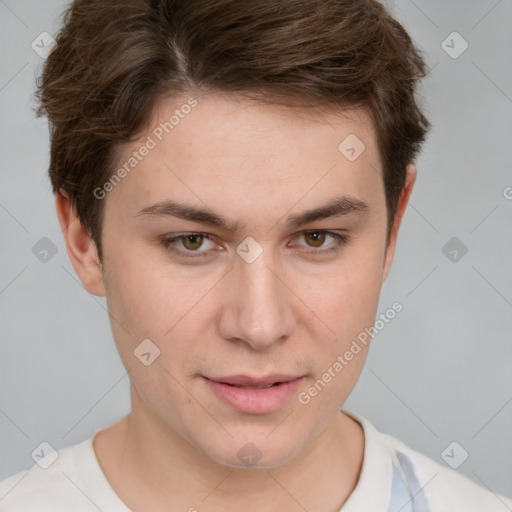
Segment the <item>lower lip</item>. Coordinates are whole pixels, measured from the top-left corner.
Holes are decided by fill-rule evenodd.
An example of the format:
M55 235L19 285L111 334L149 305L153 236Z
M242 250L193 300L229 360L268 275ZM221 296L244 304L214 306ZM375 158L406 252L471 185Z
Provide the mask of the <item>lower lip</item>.
M263 414L272 412L282 406L297 389L302 378L300 377L291 381L262 389L249 389L213 381L205 378L206 381L215 394L234 408L242 412L250 414Z

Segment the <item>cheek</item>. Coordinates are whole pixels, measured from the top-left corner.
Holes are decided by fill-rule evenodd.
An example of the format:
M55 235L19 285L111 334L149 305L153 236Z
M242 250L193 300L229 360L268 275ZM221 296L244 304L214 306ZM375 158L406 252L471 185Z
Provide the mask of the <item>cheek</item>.
M113 323L121 324L130 334L135 339L147 337L160 338L185 315L188 303L193 299L192 294L182 282L179 275L167 275L164 262L158 260L150 251L133 249L128 255L123 256L122 243L110 252L108 271L106 282L107 300Z
M197 279L179 272L176 267L166 266L162 258L151 257L150 251L132 251L128 257L120 257L122 250L112 250L108 272L107 301L113 335L123 363L136 373L136 379L142 379L141 387L148 374L161 375L163 382L171 377L165 373L164 368L173 373L187 371L190 361L196 361L203 356L201 352L202 346L196 342L201 336L213 313L211 309L205 308L211 301L212 290L219 279L218 275ZM150 339L156 347L155 352L159 354L149 368L144 367L134 356L134 352L144 339ZM152 372L143 371L149 369L156 370ZM120 264L111 264L117 260Z
M159 291L150 285L151 276L137 265L132 265L130 259L126 258L123 262L110 272L107 290L107 301L112 323L124 327L131 337L137 339L143 336L151 337L161 315L160 311L154 307L158 302Z
M383 255L377 249L362 248L362 250L354 251L333 270L319 280L309 282L303 292L304 301L311 309L334 333L338 339L338 344L342 344L346 338L355 336L366 327L373 325L377 309L382 281L382 272L384 261Z

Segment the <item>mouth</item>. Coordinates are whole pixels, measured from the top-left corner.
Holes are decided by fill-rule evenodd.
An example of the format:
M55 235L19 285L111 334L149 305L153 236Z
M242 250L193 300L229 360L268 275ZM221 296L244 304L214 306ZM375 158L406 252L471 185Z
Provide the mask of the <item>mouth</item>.
M281 384L283 383L281 382L275 382L269 385L251 386L240 385L237 385L226 383L228 385L245 389L267 389L274 386Z
M302 377L303 376L284 374L273 374L263 377L255 377L244 375L238 375L222 377L208 378L211 381L238 387L252 389L263 389L289 382Z
M284 405L295 391L305 376L298 376L287 374L274 374L261 377L255 377L244 375L211 378L203 377L211 391L226 404L239 411L249 414L262 414L272 412Z

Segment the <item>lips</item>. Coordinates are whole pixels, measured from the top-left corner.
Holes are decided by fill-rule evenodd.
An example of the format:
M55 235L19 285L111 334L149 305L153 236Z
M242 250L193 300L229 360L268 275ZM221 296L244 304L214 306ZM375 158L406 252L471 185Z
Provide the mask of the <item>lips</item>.
M261 389L270 387L277 384L289 382L302 376L295 376L287 374L273 374L265 377L258 378L244 375L239 375L224 377L208 378L215 382L246 388Z
M280 408L290 401L296 392L304 376L295 376L287 374L273 374L262 377L255 377L243 375L209 378L203 377L206 384L213 394L225 404L243 413L250 414L268 414Z

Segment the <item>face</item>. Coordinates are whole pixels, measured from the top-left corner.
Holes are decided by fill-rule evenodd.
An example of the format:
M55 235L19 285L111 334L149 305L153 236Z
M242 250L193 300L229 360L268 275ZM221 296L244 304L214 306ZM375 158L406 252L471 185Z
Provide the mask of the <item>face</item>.
M359 334L374 323L381 287L386 271L386 205L377 146L368 118L361 112L318 114L211 95L195 97L197 105L181 110L182 116L168 133L159 128L189 97L158 104L151 127L136 143L119 148L117 166L122 167L144 143L149 148L125 177L106 194L103 233L103 279L115 342L132 381L133 416L146 417L215 462L237 468L247 464L247 454L261 467L276 467L294 458L329 428L359 377L368 347L360 343L360 351L349 360L343 357ZM355 135L366 147L354 161L362 146L354 147ZM350 135L349 148L339 146Z

